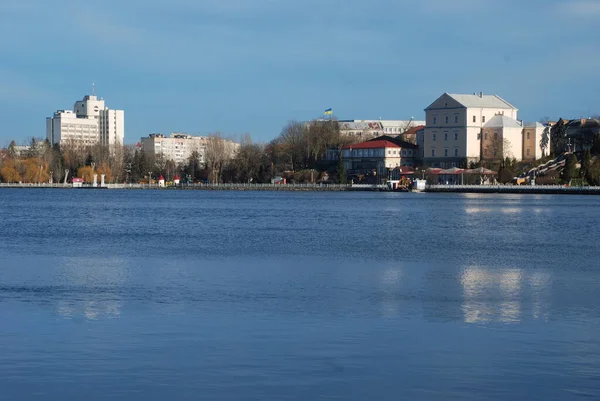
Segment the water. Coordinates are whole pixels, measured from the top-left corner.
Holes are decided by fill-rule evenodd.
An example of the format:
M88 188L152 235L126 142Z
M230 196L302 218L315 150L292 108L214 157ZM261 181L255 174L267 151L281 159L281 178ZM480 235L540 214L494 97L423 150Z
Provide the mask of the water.
M425 194L150 191L20 190L0 190L0 400L32 399L223 400L442 400L565 400L600 397L600 252L599 248L600 198L571 196Z

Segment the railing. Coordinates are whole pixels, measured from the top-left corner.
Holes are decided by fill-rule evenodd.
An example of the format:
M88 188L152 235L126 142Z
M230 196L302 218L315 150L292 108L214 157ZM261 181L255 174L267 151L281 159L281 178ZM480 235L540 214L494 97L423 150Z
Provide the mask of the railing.
M182 183L175 185L169 185L165 187L160 187L157 183L149 184L144 184L132 183L128 184L118 183L112 183L103 185L103 188L114 189L185 189L244 190L331 190L387 190L387 185L355 184L320 184L316 183L296 184L275 184L267 183L263 184L255 183L196 183L192 184ZM70 183L66 184L58 183L51 184L47 183L0 183L0 187L11 188L80 188L74 186ZM83 184L82 188L92 188L92 184ZM96 188L101 188L99 184Z
M579 187L559 185L484 185L431 185L427 184L425 190L429 192L472 192L489 193L493 192L516 193L570 193L593 194L600 194L600 186L583 186Z

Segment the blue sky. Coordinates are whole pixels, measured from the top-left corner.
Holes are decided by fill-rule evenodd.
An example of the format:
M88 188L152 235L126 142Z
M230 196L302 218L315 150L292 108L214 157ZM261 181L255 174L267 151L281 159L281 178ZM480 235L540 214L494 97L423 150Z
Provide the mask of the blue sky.
M389 119L424 118L423 109L443 93L496 93L518 106L521 119L579 117L600 113L600 0L507 0L503 2L488 0L363 0L104 0L100 2L29 0L0 2L0 105L3 111L0 145L6 145L11 138L21 142L32 136L45 136L45 119L57 109L72 108L73 103L91 91L91 83L95 81L97 94L105 98L109 107L126 110L126 143L134 143L149 133L179 131L193 133L222 132L227 135L250 133L255 141L264 142L276 137L288 120L319 117L330 106L339 119Z

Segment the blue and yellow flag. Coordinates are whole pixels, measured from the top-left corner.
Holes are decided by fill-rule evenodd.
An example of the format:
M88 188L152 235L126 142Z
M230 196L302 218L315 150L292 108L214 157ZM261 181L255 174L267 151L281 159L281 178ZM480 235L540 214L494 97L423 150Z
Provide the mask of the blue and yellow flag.
M324 114L327 115L332 115L333 113L332 108L329 108L325 110Z

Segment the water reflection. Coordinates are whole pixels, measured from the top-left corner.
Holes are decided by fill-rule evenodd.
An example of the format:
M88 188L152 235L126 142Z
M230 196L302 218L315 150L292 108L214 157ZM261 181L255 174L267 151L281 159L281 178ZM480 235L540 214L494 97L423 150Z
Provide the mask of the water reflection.
M124 298L123 289L129 279L129 273L124 260L115 257L104 259L76 257L60 258L57 269L57 274L65 290L58 292L56 308L58 315L64 318L72 318L83 317L89 320L95 320L102 317L115 318L120 317Z
M548 305L546 293L550 292L550 276L546 273L537 271L529 273L529 277L525 277L525 272L518 268L493 270L486 268L474 266L469 266L463 272L460 279L463 290L463 299L462 306L463 320L468 323L474 323L496 321L508 323L520 322L524 317L523 307L527 300L526 294L531 294L532 309L531 313L534 319L547 318ZM527 290L522 287L527 282L532 288Z

